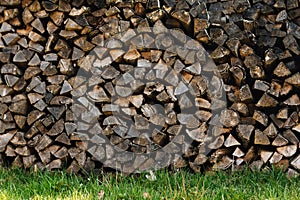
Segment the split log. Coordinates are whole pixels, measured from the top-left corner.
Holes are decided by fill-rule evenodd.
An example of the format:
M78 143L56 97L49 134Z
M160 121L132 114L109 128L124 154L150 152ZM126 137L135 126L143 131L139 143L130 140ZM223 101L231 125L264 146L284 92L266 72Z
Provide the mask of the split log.
M176 1L170 0L160 1L156 0L131 2L121 1L110 1L102 2L77 0L71 2L63 0L49 1L39 1L1 0L0 5L0 49L0 76L0 157L10 157L7 161L16 166L28 168L34 166L44 169L59 169L66 166L69 172L79 172L85 169L89 170L114 163L117 169L133 172L150 167L159 161L163 165L172 164L176 168L187 166L198 172L203 171L205 165L211 165L215 169L223 169L248 163L251 168L263 168L270 163L287 170L291 174L300 169L297 155L299 140L297 135L300 131L298 108L300 104L299 94L300 76L298 66L300 31L299 3L295 0L270 2L266 1L242 1L238 2L224 1L209 1L197 3L193 0ZM117 150L124 150L134 153L149 153L159 150L154 158L120 156ZM165 153L176 153L174 159ZM102 166L104 158L108 162ZM184 149L180 157L180 149Z

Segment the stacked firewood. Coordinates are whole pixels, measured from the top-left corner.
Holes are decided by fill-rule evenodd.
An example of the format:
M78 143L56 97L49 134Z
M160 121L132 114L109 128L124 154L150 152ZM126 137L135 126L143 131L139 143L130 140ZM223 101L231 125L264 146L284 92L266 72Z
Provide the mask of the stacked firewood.
M300 169L299 138L300 130L299 113L300 61L300 2L296 0L147 0L51 0L0 0L0 163L26 168L35 167L48 170L65 168L71 172L87 171L108 167L127 172L170 166L174 168L189 167L196 171L236 168L247 165L259 169L274 165L283 169L293 176Z

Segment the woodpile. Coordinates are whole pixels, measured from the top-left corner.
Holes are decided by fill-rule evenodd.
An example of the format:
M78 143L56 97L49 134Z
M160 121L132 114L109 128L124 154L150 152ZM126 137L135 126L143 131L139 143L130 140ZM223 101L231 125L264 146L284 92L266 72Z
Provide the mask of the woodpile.
M299 137L300 129L300 2L296 0L223 0L219 2L215 0L73 0L0 0L0 164L27 168L34 167L50 170L63 168L70 172L83 172L103 168L112 168L128 173L171 166L175 168L189 167L195 171L237 169L246 165L258 169L264 169L273 165L286 171L290 177L300 171Z

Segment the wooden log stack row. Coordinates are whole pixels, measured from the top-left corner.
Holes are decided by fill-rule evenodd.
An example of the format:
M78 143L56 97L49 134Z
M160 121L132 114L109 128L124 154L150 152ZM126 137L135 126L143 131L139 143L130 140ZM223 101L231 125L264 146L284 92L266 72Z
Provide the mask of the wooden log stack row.
M299 138L300 130L299 113L300 61L300 2L296 0L156 0L73 0L1 0L0 8L0 162L7 165L28 168L33 166L48 170L65 168L71 172L87 171L108 167L130 172L170 165L174 168L190 167L198 173L203 170L237 168L246 165L260 169L274 165L287 171L290 176L300 170Z

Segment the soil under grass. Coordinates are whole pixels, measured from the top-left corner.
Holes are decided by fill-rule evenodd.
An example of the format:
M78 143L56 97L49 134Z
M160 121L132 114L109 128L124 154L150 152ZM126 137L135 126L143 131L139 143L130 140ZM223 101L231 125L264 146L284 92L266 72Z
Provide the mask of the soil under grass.
M273 170L266 172L253 172L246 170L239 172L218 172L207 174L195 174L185 170L175 172L161 171L154 172L156 180L148 180L149 174L145 174L126 176L116 173L101 175L92 174L88 176L69 175L64 172L42 172L26 171L19 169L6 169L0 168L0 200L35 199L70 199L74 200L99 199L134 199L205 199L209 200L214 199L281 199L299 199L300 189L300 178L288 179L285 173L277 170Z

